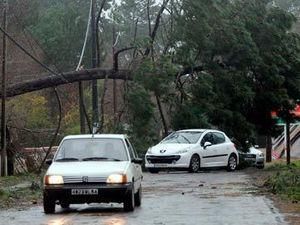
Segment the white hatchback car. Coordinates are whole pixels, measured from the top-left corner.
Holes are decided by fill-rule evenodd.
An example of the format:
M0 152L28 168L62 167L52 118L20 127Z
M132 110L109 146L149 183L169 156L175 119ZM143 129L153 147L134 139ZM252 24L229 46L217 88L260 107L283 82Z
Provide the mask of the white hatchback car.
M80 135L68 136L63 139L53 159L47 162L51 164L46 173L44 178L43 203L45 213L55 213L55 204L60 204L62 208L67 208L71 204L113 202L124 203L124 211L133 211L135 206L141 206L142 188L141 182L142 180L142 171L141 169L142 159L138 158L137 154L134 150L128 139L125 135L116 135L112 134L100 135Z
M145 157L146 167L151 173L156 173L163 169L185 169L191 172L197 172L202 167L227 167L227 171L234 171L237 167L239 160L238 153L234 145L226 135L222 132L217 130L193 129L183 130L174 132L165 138L158 144L148 149Z

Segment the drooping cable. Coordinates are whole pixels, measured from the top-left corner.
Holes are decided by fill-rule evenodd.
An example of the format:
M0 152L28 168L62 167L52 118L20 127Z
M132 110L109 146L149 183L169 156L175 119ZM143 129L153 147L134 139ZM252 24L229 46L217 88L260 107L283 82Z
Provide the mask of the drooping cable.
M4 35L5 35L19 48L27 55L37 63L45 69L51 73L55 75L59 76L66 82L68 82L67 78L62 74L57 73L54 71L49 67L40 61L34 56L30 53L20 44L6 31L0 26L0 31L4 33Z
M81 53L80 58L78 64L76 68L76 71L78 71L81 65L84 55L85 51L88 38L88 36L90 28L91 17L92 11L92 0L90 2L90 4L89 17L86 30L85 38Z

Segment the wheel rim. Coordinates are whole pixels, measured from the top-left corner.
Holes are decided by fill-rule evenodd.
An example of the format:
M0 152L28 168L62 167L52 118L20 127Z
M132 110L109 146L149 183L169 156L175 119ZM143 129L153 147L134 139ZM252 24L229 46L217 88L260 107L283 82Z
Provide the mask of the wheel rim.
M236 161L235 157L231 156L229 160L229 166L231 170L234 170L236 167Z
M194 156L195 157L192 157L191 165L192 169L194 172L199 170L200 163L198 158Z

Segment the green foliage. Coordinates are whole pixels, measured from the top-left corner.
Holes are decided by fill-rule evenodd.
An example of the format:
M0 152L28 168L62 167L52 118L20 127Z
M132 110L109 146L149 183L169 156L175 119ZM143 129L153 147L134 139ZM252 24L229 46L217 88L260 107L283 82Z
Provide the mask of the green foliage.
M88 4L80 4L74 1L56 1L51 3L48 7L44 7L43 2L40 3L39 15L34 24L30 25L28 28L36 39L37 38L48 57L48 63L51 63L55 65L61 70L65 70L74 69L79 57L84 38L88 14Z
M127 96L129 114L130 118L129 119L130 125L129 130L129 134L134 145L139 153L145 153L148 147L154 143L154 140L157 140L154 130L153 121L154 106L152 102L149 94L142 86L138 85L134 85L130 90Z
M276 174L268 178L269 179L265 182L265 186L269 188L269 189L272 193L279 194L283 196L285 196L293 200L300 200L300 167L299 160L298 162L292 163L290 166L278 165L272 167L272 170L277 169L278 171Z
M27 94L18 97L10 101L9 102L9 106L8 106L12 112L11 117L14 118L18 118L18 124L30 129L49 128L52 124L50 120L49 115L47 108L47 103L46 99L42 96L34 94Z
M170 57L164 56L161 57L154 62L150 59L148 58L143 61L139 67L135 74L135 81L142 85L145 89L154 93L159 96L163 96L163 95L167 94L170 89L170 84L174 79L174 74L176 74L176 67L172 63Z

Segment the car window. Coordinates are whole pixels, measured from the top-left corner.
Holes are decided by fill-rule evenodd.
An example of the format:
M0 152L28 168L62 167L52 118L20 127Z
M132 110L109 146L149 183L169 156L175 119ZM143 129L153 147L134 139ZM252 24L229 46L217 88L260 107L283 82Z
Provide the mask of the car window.
M125 138L126 145L129 151L129 152L131 159L137 158L137 156L129 141L126 139Z
M166 137L167 138L163 139L161 143L171 143L188 144L193 144L197 143L202 133L203 132L195 131L180 131L178 132L174 132Z
M213 146L214 142L214 138L213 133L209 132L210 133L205 134L201 141L201 146L204 146L205 142L210 142Z
M56 153L55 161L61 161L69 159L79 160L79 161L87 159L101 159L106 160L113 159L123 161L127 161L128 159L126 149L122 140L123 139L111 138L95 138L91 139L68 139L63 142L58 150L57 155Z
M213 133L214 137L214 144L220 144L225 142L225 137L222 133L216 132Z

